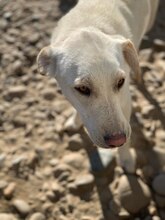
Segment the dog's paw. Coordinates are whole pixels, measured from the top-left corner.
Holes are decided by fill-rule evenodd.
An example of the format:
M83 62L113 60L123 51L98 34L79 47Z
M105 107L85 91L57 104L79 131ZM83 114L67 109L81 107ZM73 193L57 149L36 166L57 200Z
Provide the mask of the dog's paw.
M123 168L123 169L126 173L130 173L131 174L136 173L136 162L137 158L136 157L136 153L134 149L127 149L126 147L126 151L124 148L121 152L120 150L119 153L117 156L117 162L119 166Z
M128 160L124 161L122 161L121 167L122 167L125 172L125 173L134 174L136 173L136 161L132 158L130 158L128 162Z

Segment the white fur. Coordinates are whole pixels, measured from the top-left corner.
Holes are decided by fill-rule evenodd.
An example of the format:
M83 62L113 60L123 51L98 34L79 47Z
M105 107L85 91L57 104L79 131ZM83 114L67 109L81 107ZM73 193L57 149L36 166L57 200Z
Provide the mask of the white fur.
M119 148L119 155L118 162L131 173L135 168L135 162L127 146L130 138L131 131L129 123L131 111L131 102L129 88L130 68L138 79L139 75L139 67L136 49L137 49L145 32L150 28L153 22L158 4L158 0L92 0L80 0L75 8L74 8L60 20L53 34L50 45L42 50L38 57L38 64L40 69L43 74L47 72L55 77L61 87L64 94L79 113L82 121L88 131L89 135L95 144L101 147L107 147L103 138L105 134L116 134L122 132L126 133L127 141L124 147ZM87 97L81 95L73 88L77 83L82 84L91 88L92 92L91 96ZM114 87L121 77L125 77L125 82L123 86L119 91L115 91Z

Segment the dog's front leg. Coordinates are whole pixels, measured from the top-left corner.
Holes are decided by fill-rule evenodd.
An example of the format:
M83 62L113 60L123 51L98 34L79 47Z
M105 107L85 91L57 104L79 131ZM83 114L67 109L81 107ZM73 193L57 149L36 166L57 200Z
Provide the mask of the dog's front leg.
M134 149L133 148L129 148L129 143L123 146L119 148L118 147L117 160L117 164L123 168L127 173L135 173L136 169L136 154Z
M78 131L83 125L81 120L76 110L74 109L73 113L68 119L65 123L64 126L64 130L74 132Z

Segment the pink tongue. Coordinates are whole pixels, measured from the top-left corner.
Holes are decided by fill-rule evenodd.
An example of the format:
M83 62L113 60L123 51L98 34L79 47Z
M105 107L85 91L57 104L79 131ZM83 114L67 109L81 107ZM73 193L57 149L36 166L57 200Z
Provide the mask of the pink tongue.
M122 134L120 135L116 135L110 138L107 142L107 143L109 146L118 147L122 145L126 142L126 136Z

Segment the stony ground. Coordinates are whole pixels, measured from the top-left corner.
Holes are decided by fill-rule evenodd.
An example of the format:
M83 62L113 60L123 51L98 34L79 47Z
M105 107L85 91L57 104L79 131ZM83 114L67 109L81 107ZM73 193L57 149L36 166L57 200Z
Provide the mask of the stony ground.
M140 58L143 75L143 82L140 86L130 85L133 101L133 107L132 126L133 134L131 146L135 148L137 160L137 169L135 175L125 174L121 168L116 166L115 157L115 152L99 150L99 155L96 148L93 148L83 130L75 132L65 130L67 119L71 116L73 109L63 96L54 79L49 79L38 74L36 63L36 55L42 47L48 44L52 30L59 18L74 4L73 0L65 0L61 1L53 0L27 0L17 0L13 1L7 0L1 0L0 5L0 122L0 220L14 220L18 219L35 220L118 220L122 219L137 220L165 220L165 12L165 2L161 0L161 4L155 27L149 35L144 38L140 52Z

